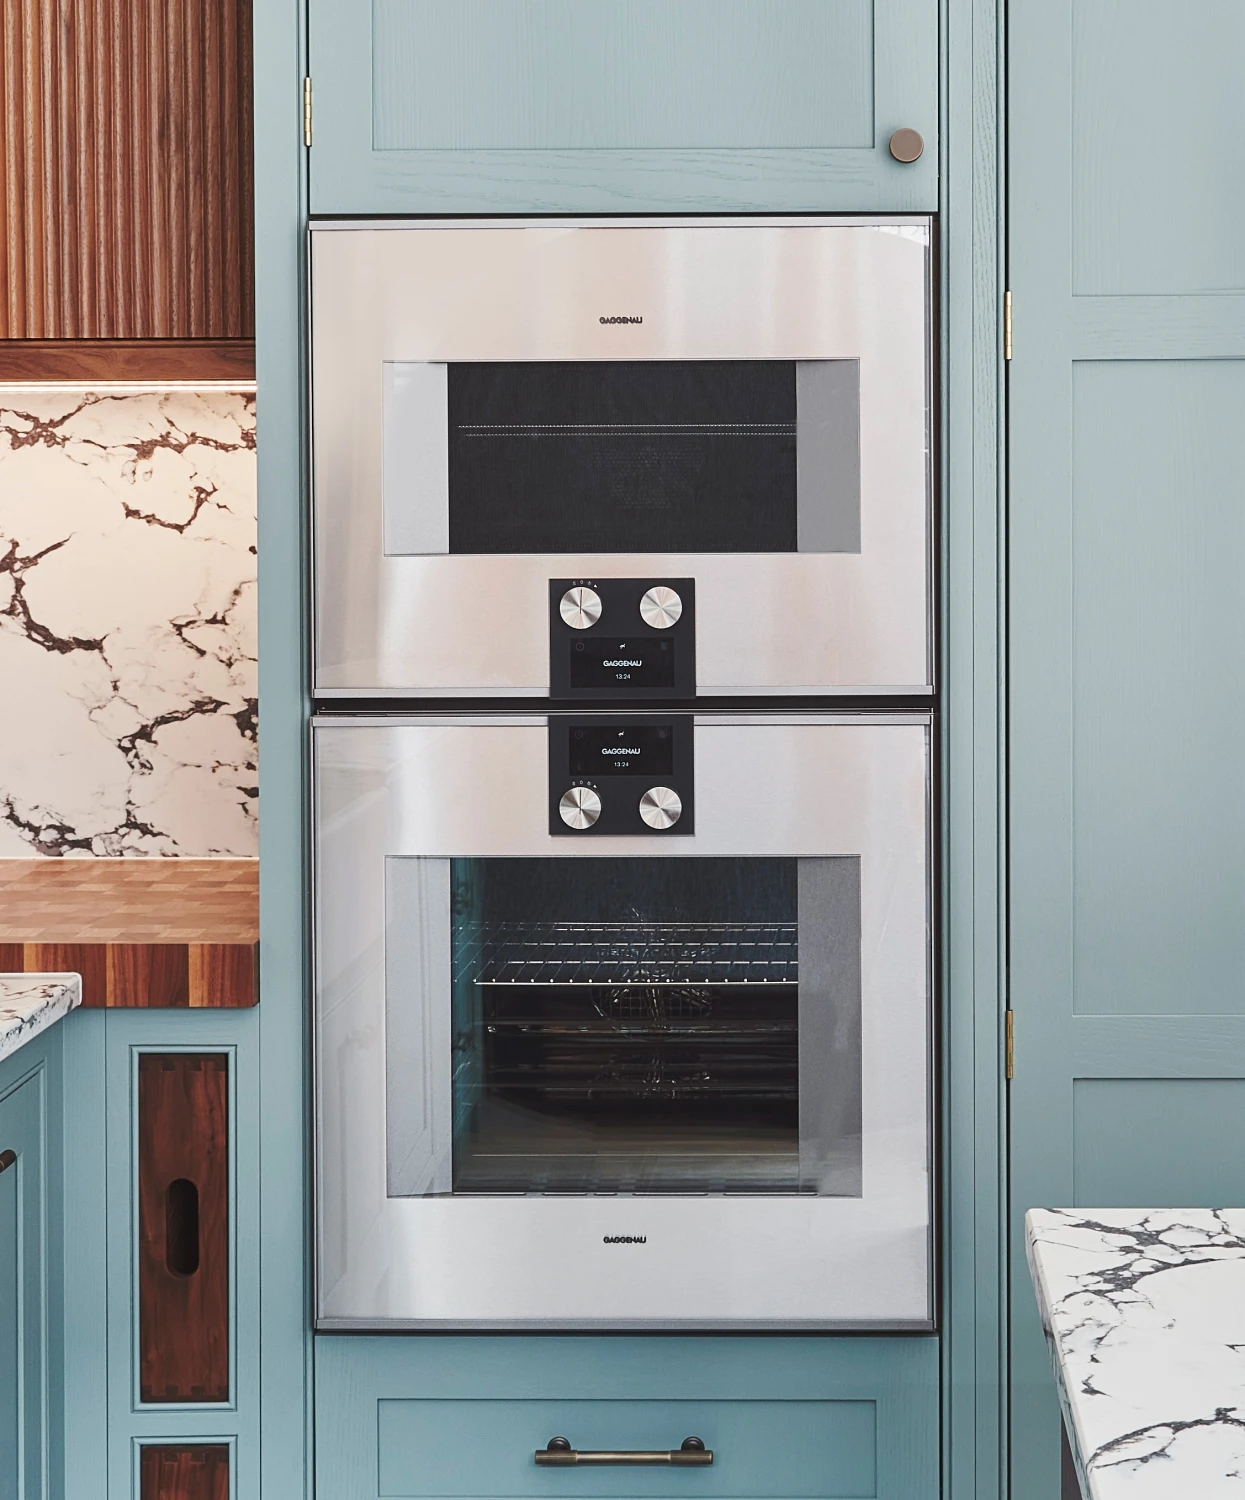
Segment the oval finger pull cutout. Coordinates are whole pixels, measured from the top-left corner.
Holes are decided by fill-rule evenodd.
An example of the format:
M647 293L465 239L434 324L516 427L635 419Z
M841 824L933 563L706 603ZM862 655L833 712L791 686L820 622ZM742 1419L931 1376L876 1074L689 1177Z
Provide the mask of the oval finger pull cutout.
M166 1195L166 1266L170 1273L179 1276L192 1276L198 1271L200 1259L199 1240L199 1195L196 1183L182 1176L170 1182Z

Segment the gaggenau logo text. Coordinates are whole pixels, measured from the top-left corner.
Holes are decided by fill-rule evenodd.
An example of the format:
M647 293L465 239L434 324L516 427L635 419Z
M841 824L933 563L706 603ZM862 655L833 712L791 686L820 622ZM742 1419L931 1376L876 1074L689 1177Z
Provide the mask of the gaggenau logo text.
M599 321L602 325L619 324L642 324L643 320L642 316L601 316Z
M646 1244L647 1236L619 1235L607 1235L603 1237L603 1244Z

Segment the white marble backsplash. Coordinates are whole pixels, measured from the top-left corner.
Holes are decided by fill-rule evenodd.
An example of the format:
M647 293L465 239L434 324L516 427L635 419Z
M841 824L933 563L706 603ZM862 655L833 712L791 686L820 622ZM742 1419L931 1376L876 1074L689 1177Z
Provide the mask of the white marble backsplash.
M255 421L253 394L213 390L122 391L0 387L0 672L6 729L0 740L0 856L253 856L257 854Z

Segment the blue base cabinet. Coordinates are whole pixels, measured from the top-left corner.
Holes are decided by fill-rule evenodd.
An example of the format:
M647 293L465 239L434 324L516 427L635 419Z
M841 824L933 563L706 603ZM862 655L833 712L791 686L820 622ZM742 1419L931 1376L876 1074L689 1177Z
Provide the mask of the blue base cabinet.
M51 1107L59 1096L59 1052L54 1037L31 1044L0 1068L0 1495L6 1500L40 1500L59 1489L58 1447L60 1406L54 1395L59 1314L55 1272L59 1262L59 1244L52 1230L59 1200L52 1166L61 1143Z
M537 1500L579 1497L711 1500L934 1500L939 1491L938 1339L930 1337L700 1337L322 1336L315 1341L317 1492L342 1500L532 1497ZM581 1449L673 1449L694 1435L715 1453L712 1467L537 1467L533 1453L557 1435Z

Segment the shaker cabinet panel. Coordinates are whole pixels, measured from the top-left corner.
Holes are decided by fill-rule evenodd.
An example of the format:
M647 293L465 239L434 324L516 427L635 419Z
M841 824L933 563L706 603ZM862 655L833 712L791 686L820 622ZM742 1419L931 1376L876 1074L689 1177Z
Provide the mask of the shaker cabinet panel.
M1059 1488L1060 1420L1054 1380L1023 1251L1023 1213L1033 1207L1214 1206L1241 1202L1245 1184L1237 1142L1245 1117L1245 942L1240 915L1245 901L1245 790L1236 749L1245 734L1245 599L1239 584L1245 525L1238 494L1245 460L1245 260L1240 199L1224 187L1239 175L1245 106L1237 80L1245 17L1236 1L1009 0L1009 273L1014 312L1013 358L1008 368L1009 975L1015 1046L1009 1117L1011 1230L1011 1493L1014 1500L1045 1500Z
M740 209L929 211L937 207L937 4L932 0L447 0L310 0L310 50L313 87L312 212L320 213ZM925 149L914 161L897 161L888 144L899 129L919 132Z
M0 1495L6 1500L41 1500L49 1480L43 1469L48 1435L45 1302L48 1292L45 1234L47 1219L43 1125L43 1074L36 1074L0 1099Z
M865 1500L936 1500L939 1490L938 1423L939 1346L936 1338L801 1339L507 1337L317 1338L316 1355L317 1492L342 1500L446 1500L450 1497L629 1500ZM713 1454L712 1465L600 1465L560 1467L537 1465L535 1453L562 1436L578 1451L680 1450L685 1439L697 1436Z

